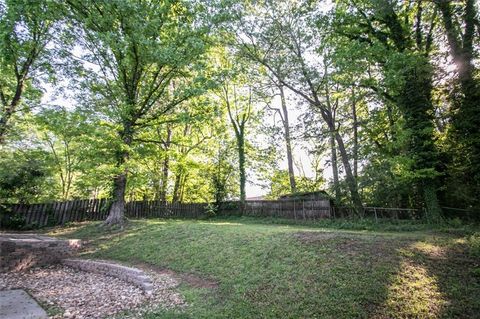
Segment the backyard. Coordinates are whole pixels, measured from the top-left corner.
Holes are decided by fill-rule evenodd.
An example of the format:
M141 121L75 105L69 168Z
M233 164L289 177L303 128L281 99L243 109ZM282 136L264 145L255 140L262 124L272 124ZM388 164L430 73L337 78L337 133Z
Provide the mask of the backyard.
M387 318L474 318L480 315L480 241L478 230L462 227L425 230L426 225L413 223L373 225L373 230L347 230L339 228L368 228L358 224L324 223L312 223L308 225L276 224L271 220L237 217L228 219L192 220L153 219L130 221L124 231L106 231L95 222L88 222L50 229L44 232L52 236L83 239L87 243L81 253L82 257L118 261L128 265L146 267L161 272L167 271L180 278L181 285L177 288L186 301L186 306L167 310L155 307L142 314L144 318Z
M239 318L480 318L480 0L428 0L70 0L64 1L0 0L0 319Z

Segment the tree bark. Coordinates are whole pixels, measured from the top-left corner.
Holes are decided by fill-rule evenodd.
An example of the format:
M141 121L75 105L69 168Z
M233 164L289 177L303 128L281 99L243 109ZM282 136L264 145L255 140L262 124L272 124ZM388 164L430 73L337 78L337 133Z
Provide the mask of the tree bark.
M356 88L352 87L352 108L353 130L353 174L356 180L358 177L358 130L357 109L355 91L355 89Z
M480 206L480 200L477 195L480 191L480 103L480 85L478 80L474 77L475 71L475 67L473 63L473 41L475 33L475 19L477 14L474 0L466 0L463 17L463 34L454 24L455 17L449 2L437 0L436 3L441 13L451 55L457 67L459 88L459 99L453 101L453 105L457 110L453 117L453 136L460 149L461 157L465 169L461 170L465 173L459 178L464 182L468 184L471 191L472 204L475 206Z
M161 177L159 191L158 196L158 200L162 202L166 202L167 189L168 185L169 170L169 166L170 160L168 152L170 147L171 142L172 130L170 127L167 127L167 137L165 141L163 143L163 151L165 152L162 165L162 175Z
M129 149L133 140L133 131L131 122L125 122L123 130L120 134L121 138L127 149L117 151L117 168L121 170L121 173L114 177L113 183L112 204L109 210L109 214L103 224L103 226L109 227L116 226L123 228L125 221L125 194L127 182L128 169L123 167L129 158Z
M342 161L345 171L347 185L349 189L354 207L356 212L360 217L364 217L364 210L362 202L359 194L356 180L353 175L351 167L346 149L342 138L339 132L335 130L335 139L337 143L340 153ZM334 130L334 127L330 128Z
M6 135L8 130L9 122L12 116L20 102L24 87L24 80L25 79L21 78L17 80L17 84L14 97L13 97L11 102L8 105L5 100L1 103L4 104L4 113L0 119L0 146L5 144L6 140L5 141ZM3 92L2 95L3 98Z
M398 106L405 120L405 130L408 135L407 145L408 153L412 160L411 172L414 182L421 191L422 200L432 220L440 220L442 212L438 201L436 184L437 180L438 153L434 144L433 105L431 96L432 92L432 80L431 67L428 57L430 47L426 45L425 50L409 51L413 43L408 32L403 27L399 17L394 10L393 3L384 0L381 9L376 12L382 18L390 33L389 37L395 46L396 51L408 57L409 61L404 64L402 69L396 70L402 75L404 84L396 98ZM371 35L378 37L379 32Z
M158 196L158 200L162 202L166 202L167 188L168 184L169 170L169 155L165 153L162 165L162 174L160 182L160 184Z
M339 176L338 172L337 153L334 132L330 132L330 138L329 136L330 141L331 157L332 172L333 178L333 182L335 197L335 202L338 206L339 205L341 200L340 193Z
M356 179L353 175L349 157L344 144L343 139L336 126L336 115L335 117L336 108L335 104L331 102L330 90L327 82L326 91L326 107L321 104L318 96L315 91L312 90L317 106L320 108L322 117L329 129L331 136L334 138L333 145L331 140L331 145L335 146L335 141L338 148L345 171L347 185L355 211L360 217L364 217L364 209L358 190ZM335 153L335 161L336 159L336 151ZM337 175L338 177L338 170Z
M237 137L237 142L239 161L239 167L240 189L240 205L241 205L240 209L242 214L243 214L245 206L246 196L246 183L245 160L245 149L244 130L242 127L240 133Z
M239 115L239 110L237 107L235 117L232 113L232 106L228 97L228 89L225 85L224 89L225 93L225 100L227 108L229 118L233 127L236 139L239 162L240 195L240 213L243 214L245 210L246 194L246 183L245 160L245 126L249 119L251 114L252 101L251 100L252 95L251 88L249 92L250 96L247 109L242 112L243 114ZM233 104L236 106L237 101L236 97ZM235 87L233 91L235 97Z
M280 93L281 102L283 117L282 115L282 120L284 128L284 135L286 146L287 160L290 186L292 194L296 192L296 186L294 169L293 158L291 143L290 129L288 113L288 109L286 103L283 86L278 84L278 86Z
M440 206L438 202L436 184L437 178L438 154L434 141L434 131L433 116L431 112L433 108L431 98L431 77L426 66L429 63L420 59L418 65L409 66L403 71L404 79L404 86L402 91L398 97L398 105L404 116L405 120L405 129L408 134L408 153L411 157L413 161L411 169L414 176L414 183L418 185L423 192L423 201L428 213L429 219L434 220L439 220L442 214Z
M183 178L182 177L184 173L182 171L176 173L175 178L173 194L172 201L175 202L175 203L180 201L181 197L182 182Z
M124 211L125 213L125 194L127 178L127 169L125 171L119 174L114 178L113 198L112 204L109 210L109 215L102 225L109 227L119 225L122 229L125 222Z

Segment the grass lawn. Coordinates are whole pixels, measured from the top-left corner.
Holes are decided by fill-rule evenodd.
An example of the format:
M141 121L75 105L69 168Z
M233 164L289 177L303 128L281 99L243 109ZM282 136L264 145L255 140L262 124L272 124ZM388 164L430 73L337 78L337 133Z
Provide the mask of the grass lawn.
M158 311L147 314L145 318L480 318L480 232L466 231L445 232L435 231L354 231L308 226L271 224L267 221L248 218L234 218L223 220L194 221L190 220L153 220L131 221L124 232L106 232L93 223L88 223L50 230L49 235L90 240L84 256L116 260L131 264L144 263L172 270L180 274L192 274L216 283L214 287L197 287L184 283L179 288L190 306L182 311Z

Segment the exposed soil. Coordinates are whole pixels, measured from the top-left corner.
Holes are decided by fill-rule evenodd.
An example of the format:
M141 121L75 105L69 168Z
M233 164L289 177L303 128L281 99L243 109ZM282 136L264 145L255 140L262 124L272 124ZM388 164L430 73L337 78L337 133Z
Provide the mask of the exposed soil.
M134 265L138 268L144 270L148 272L152 272L161 275L167 275L194 288L201 288L214 289L218 288L219 284L214 280L201 277L195 274L189 273L179 273L167 268L157 266L143 262L135 262Z

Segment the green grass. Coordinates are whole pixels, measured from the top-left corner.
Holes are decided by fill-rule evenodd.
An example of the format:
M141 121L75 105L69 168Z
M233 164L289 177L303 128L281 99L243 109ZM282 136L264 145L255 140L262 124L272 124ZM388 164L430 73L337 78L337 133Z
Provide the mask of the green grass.
M158 220L132 221L124 232L104 232L95 222L50 230L51 235L90 240L84 256L115 260L134 264L140 262L168 268L180 273L194 274L217 283L217 288L196 288L183 283L179 288L189 304L185 310L150 312L144 318L419 318L480 318L480 274L479 237L474 228L460 229L450 232L448 226L428 232L425 226L387 224L374 226L374 231L361 227L357 230L340 230L341 225L316 223L307 225L294 225L284 221L279 225L268 219L230 218L206 221L176 220ZM394 229L411 230L399 232Z

